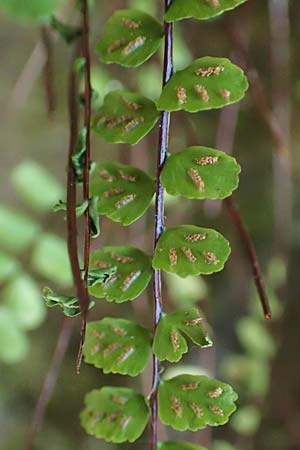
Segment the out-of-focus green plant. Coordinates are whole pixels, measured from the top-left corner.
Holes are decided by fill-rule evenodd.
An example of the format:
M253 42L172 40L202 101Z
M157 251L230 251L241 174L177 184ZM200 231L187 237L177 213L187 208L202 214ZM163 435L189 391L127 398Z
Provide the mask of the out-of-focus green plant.
M27 356L29 349L29 341L27 333L39 327L45 318L46 310L41 294L39 283L36 278L41 277L56 284L60 287L68 287L71 283L70 270L65 241L58 236L44 232L40 223L40 218L34 217L35 214L48 214L63 194L63 189L59 182L43 167L32 161L22 161L13 171L11 175L11 183L23 203L32 210L32 215L28 216L16 210L12 210L5 205L0 205L0 225L1 229L0 248L0 347L0 361L7 363L17 363Z

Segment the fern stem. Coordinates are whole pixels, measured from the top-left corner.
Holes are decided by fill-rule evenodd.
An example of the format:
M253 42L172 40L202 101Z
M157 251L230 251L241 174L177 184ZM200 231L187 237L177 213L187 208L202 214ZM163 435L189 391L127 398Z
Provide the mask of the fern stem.
M164 110L161 115L159 134L159 140L157 164L156 190L155 205L155 219L154 242L154 251L164 227L164 189L161 182L160 177L167 155L169 141L170 113ZM157 400L158 394L158 388L160 376L159 371L159 362L155 355L153 355L153 372L151 404L151 435L150 450L156 450L157 446L158 430L158 404ZM164 55L163 78L163 86L168 82L173 72L173 23L164 23L165 32ZM162 312L161 270L154 270L154 284L153 282L154 297L153 330L155 331ZM173 0L165 0L165 12L169 7Z
M78 94L77 83L77 78L73 68L73 64L78 52L76 51L71 63L68 98L70 127L69 149L68 160L67 191L67 238L69 258L74 282L76 290L76 294L79 300L81 310L84 311L84 305L89 303L88 293L82 281L78 256L77 233L76 200L76 179L72 162L72 156L75 150L78 137L78 128L79 116L77 98ZM79 356L82 351L82 342L80 343ZM78 366L78 362L80 358L77 358L77 368Z
M85 160L83 186L83 196L85 201L89 202L90 194L90 190L89 175L91 159L91 139L90 135L91 121L91 98L92 94L91 81L91 61L89 45L89 13L88 0L82 0L82 53L85 60L85 95L84 124L86 131L86 138L85 145L86 149ZM89 301L88 290L88 274L90 253L91 241L90 210L89 211L89 205L85 211L85 227L84 250L84 287L86 294L84 300L81 304L81 338L76 367L79 374L82 357L82 352L85 338L87 317Z

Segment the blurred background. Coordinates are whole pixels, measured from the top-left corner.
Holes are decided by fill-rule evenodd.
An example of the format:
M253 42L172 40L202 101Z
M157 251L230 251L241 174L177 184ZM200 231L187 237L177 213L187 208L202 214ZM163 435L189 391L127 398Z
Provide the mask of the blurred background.
M213 331L215 347L202 350L195 348L177 365L163 364L164 376L180 372L207 373L232 384L239 395L238 409L227 426L189 434L160 429L161 436L189 440L215 450L300 450L299 272L300 266L299 164L300 112L300 5L296 0L249 0L246 4L210 22L183 21L175 25L175 68L184 68L194 58L207 55L229 57L245 69L249 78L250 88L244 102L221 110L189 115L181 112L172 114L170 151L174 152L191 145L207 145L232 153L242 166L239 189L234 196L259 256L273 313L273 322L265 322L253 282L249 260L232 216L225 204L166 197L167 225L187 223L216 228L231 241L232 255L223 272L209 277L164 277L164 301L166 311L195 304L203 311ZM26 3L19 0L0 0L0 41L1 61L0 84L1 193L0 214L0 450L114 450L116 446L88 437L80 427L79 416L85 393L104 384L135 386L148 395L151 384L151 367L138 379L115 376L103 376L100 370L83 364L80 377L74 372L79 336L79 320L66 320L59 309L46 310L40 291L45 285L71 296L73 291L66 247L66 225L63 212L55 213L51 209L65 194L68 135L67 87L72 50L48 25L49 21L41 18L35 5L46 4L42 16L52 11L55 0L37 0L30 2L35 19L25 17ZM138 69L131 70L100 63L94 50L105 22L116 8L136 7L161 18L163 1L147 0L116 0L109 2L93 0L91 21L92 83L97 95L94 107L99 107L108 91L121 88L137 90L156 101L161 89L161 54L157 54ZM114 159L140 167L155 176L158 131L157 127L136 146L107 144L97 136L93 136L92 159L99 161ZM105 245L129 243L151 252L153 227L153 205L145 216L126 229L103 218L101 236L93 242L93 249ZM134 318L151 329L151 288L133 302L118 305L98 300L89 318L95 320L106 316ZM58 377L41 429L31 446L32 426L40 428L34 421L34 410L59 337L59 345L54 358ZM56 0L57 17L69 24L79 23L73 2ZM123 444L123 449L146 449L148 437L146 433L136 444Z

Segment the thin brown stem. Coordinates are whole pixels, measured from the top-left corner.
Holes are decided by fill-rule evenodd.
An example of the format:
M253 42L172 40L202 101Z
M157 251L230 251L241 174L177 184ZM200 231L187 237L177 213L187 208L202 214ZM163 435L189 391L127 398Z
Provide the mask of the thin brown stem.
M91 63L89 43L89 15L88 0L82 0L82 53L85 60L85 99L84 124L86 131L86 140L85 145L86 149L84 169L83 190L83 196L85 201L89 202L90 194L90 188L89 177L91 158L91 139L90 135L91 129L91 98L92 94L91 81ZM84 287L86 294L84 303L82 303L81 312L81 338L77 361L77 371L79 374L82 358L82 354L86 331L86 326L89 302L88 289L88 275L91 241L90 211L89 204L85 211L85 227L84 250Z
M164 227L164 190L161 182L160 177L167 155L169 140L170 113L164 110L161 116L159 138L159 143L157 165L156 192L155 203L155 220L154 243L154 251ZM156 450L157 446L158 434L158 387L160 378L159 371L159 362L156 356L153 354L153 375L151 397L151 435L150 450ZM164 57L163 80L163 86L168 82L173 72L173 24L164 22L165 32ZM161 270L154 270L154 280L153 284L154 298L153 329L154 333L160 319L162 312ZM172 0L165 0L165 11L169 8Z
M72 273L77 295L82 313L83 315L89 302L88 292L83 283L78 256L77 233L76 200L76 177L73 168L72 157L76 147L78 136L78 125L79 119L78 104L77 100L78 94L77 78L73 68L73 62L78 53L77 50L71 63L71 67L68 98L70 125L69 149L68 160L67 193L67 235L68 251ZM80 356L82 351L82 337L81 340L79 353ZM77 362L77 369L78 367L78 360L82 359L79 355Z
M29 439L25 450L34 450L36 439L40 430L41 430L47 407L50 401L56 385L64 357L70 343L74 322L74 321L68 318L65 318L62 323L61 329L59 334L54 352L44 381L37 401L35 407L32 420L30 427Z
M41 29L41 36L43 45L45 50L46 60L44 70L44 76L45 88L47 103L48 114L49 118L51 118L56 109L56 98L54 86L54 75L55 71L54 68L54 63L53 58L54 60L53 49L53 42L51 36L50 30L44 25Z
M248 231L245 223L240 213L237 205L231 196L230 198L225 199L224 202L235 225L243 243L252 269L253 277L259 296L262 307L264 314L266 320L271 320L272 315L267 294L265 289L262 272L260 266L254 246Z

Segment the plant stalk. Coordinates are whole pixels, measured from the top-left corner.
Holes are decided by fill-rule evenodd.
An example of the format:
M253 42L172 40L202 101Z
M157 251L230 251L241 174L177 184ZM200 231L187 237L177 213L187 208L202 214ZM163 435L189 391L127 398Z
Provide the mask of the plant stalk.
M160 177L167 155L169 141L170 113L164 110L161 115L159 133L159 141L157 162L156 183L155 212L154 249L155 248L164 228L164 189L161 182ZM151 403L151 433L150 450L156 450L158 437L158 387L160 378L159 369L159 362L156 356L153 354L153 371ZM164 22L165 35L164 50L163 77L162 87L164 87L169 80L173 72L173 24ZM162 313L162 301L161 274L161 270L154 270L154 280L153 284L154 298L153 325L153 331L155 331ZM165 10L166 12L173 0L165 0Z

